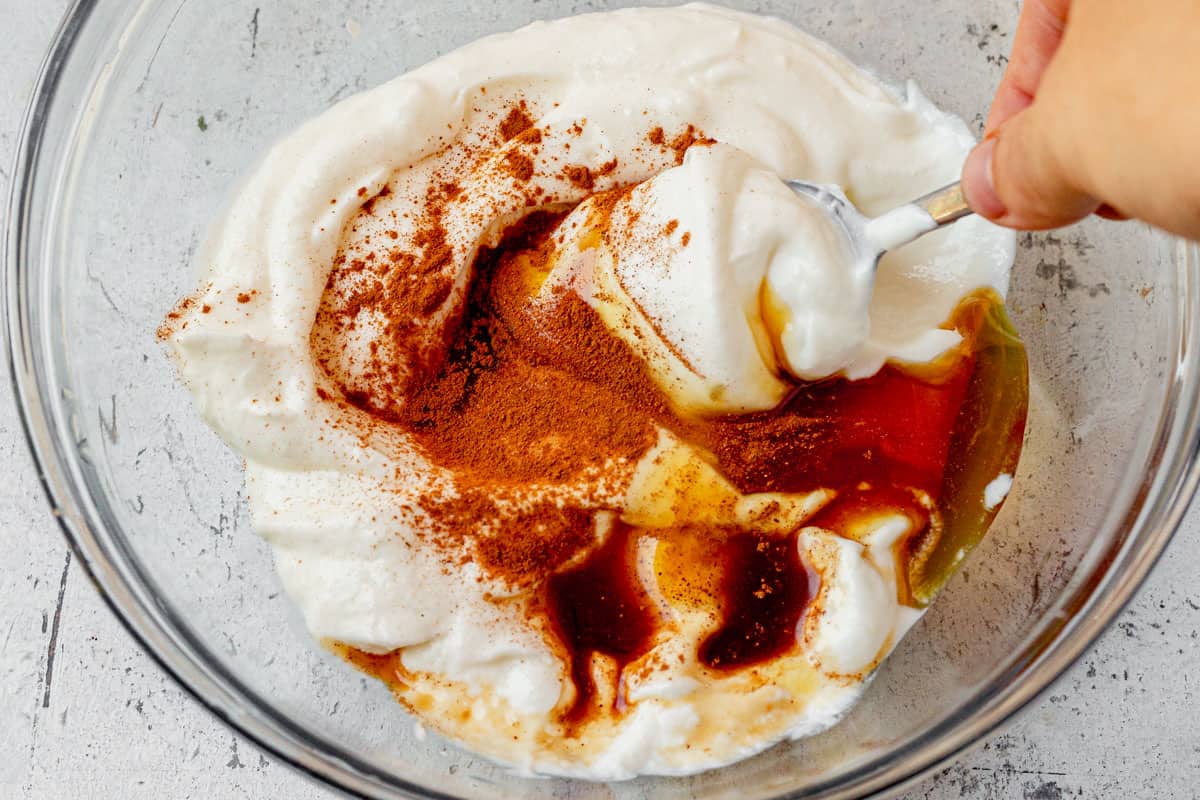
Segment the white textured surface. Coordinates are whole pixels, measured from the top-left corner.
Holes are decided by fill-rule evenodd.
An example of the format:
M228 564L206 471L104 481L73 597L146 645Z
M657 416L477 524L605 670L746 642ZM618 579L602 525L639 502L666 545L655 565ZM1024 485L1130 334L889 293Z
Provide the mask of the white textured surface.
M0 798L196 798L279 797L300 800L332 797L235 736L200 708L137 649L71 558L41 495L10 400L6 371L0 379L0 456L8 467L0 491L0 760ZM1160 567L1112 631L1012 727L946 771L912 789L909 798L1062 798L1193 797L1200 782L1200 718L1194 665L1200 655L1200 589L1195 588L1195 565L1200 558L1200 517L1192 513ZM7 32L0 61L0 192L7 195L19 120L43 50L66 3L62 0L0 0L0 27Z

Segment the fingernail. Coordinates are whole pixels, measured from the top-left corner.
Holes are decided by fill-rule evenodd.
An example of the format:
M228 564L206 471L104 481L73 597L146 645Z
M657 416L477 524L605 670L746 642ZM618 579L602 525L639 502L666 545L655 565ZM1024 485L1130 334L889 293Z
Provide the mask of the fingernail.
M994 220L1004 216L1007 210L996 191L993 176L993 158L997 139L993 137L985 140L970 153L964 165L963 174L964 194L973 211L983 217Z

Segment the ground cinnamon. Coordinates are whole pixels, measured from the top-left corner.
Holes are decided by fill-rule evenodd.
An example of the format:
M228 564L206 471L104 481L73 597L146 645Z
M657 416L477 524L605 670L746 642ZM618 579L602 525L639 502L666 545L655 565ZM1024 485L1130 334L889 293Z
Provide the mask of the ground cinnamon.
M587 166L579 165L569 165L563 168L563 175L574 186L590 193L594 189L595 179L591 171Z
M532 127L535 121L530 115L528 105L525 100L521 100L510 109L499 126L499 134L503 141L509 141Z

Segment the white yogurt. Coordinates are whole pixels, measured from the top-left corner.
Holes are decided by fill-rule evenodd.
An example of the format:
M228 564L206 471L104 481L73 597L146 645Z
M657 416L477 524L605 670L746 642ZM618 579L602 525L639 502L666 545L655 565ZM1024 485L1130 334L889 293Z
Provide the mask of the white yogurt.
M520 96L547 134L537 164L620 162L594 189L648 181L632 197L658 222L678 221L669 259L648 271L638 251L592 251L592 263L563 266L620 289L626 300L596 304L619 335L638 327L653 333L641 352L676 403L700 412L769 409L786 390L758 301L764 278L787 311L781 337L788 370L803 376L872 374L888 359L927 361L957 342L957 334L939 328L963 295L982 286L1005 290L1014 237L980 220L966 220L885 257L867 304L860 275L830 273L822 233L779 177L841 185L867 214L879 213L954 179L972 140L963 122L936 109L911 85L902 93L884 86L823 44L777 20L695 5L578 16L480 40L332 108L277 144L243 186L198 259L204 287L171 325L170 346L200 413L245 460L250 508L256 530L273 545L281 579L315 635L379 653L400 648L413 677L407 700L424 708L426 723L520 769L598 779L694 772L738 760L780 739L813 734L834 723L915 616L897 600L895 566L866 546L812 528L801 537L802 556L822 573L822 593L805 623L798 655L765 669L766 683L698 671L693 657L702 622L677 615L677 637L652 652L691 654L653 684L630 671L630 713L596 729L582 742L564 739L553 726L552 711L570 682L563 663L516 603L498 604L488 598L507 591L472 565L448 571L421 538L428 521L414 508L421 493L444 490L452 479L401 438L378 448L332 416L310 348L310 334L336 252L364 201L390 186L393 208L417 199L444 144L475 130ZM490 215L452 217L454 292L422 322L436 331L461 303L475 250L527 209L491 166L461 177L464 189ZM665 436L659 448L613 479L608 500L630 498L670 469L712 470L697 453ZM645 146L650 124L671 132L692 124L724 145L691 150L682 166ZM721 514L779 500L801 521L823 502L822 497L740 497L719 475L707 474L713 492L734 497ZM580 202L586 193L546 171L535 176L552 202ZM348 354L343 379L362 380ZM569 140L561 133L583 119L583 133Z

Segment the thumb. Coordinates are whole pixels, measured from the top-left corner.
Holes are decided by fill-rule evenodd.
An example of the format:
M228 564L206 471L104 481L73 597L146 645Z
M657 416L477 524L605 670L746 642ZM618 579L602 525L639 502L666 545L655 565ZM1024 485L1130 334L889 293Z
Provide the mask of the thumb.
M1056 155L1051 131L1043 122L1036 103L1011 118L972 151L965 162L962 177L964 195L968 203L977 214L1003 226L1026 230L1039 230L1060 227L1081 220L1096 211L1100 204L1072 181Z

